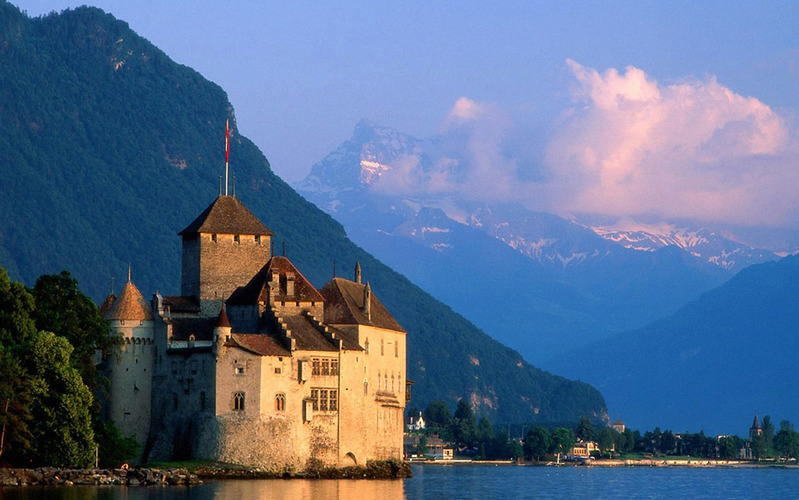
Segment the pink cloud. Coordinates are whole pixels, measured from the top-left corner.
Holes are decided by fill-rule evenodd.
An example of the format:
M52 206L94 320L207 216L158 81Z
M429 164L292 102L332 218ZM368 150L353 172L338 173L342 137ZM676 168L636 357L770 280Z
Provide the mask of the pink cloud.
M610 69L601 73L570 60L566 62L576 81L573 95L576 106L569 110L548 147L547 158L553 181L549 188L563 195L550 209L622 215L655 214L667 217L685 217L743 223L775 223L788 216L795 206L770 213L754 208L768 203L784 189L781 184L796 178L795 167L783 154L791 148L788 129L783 119L769 107L755 98L742 96L721 85L712 76L701 80L691 78L663 86L637 68L629 67L623 73Z

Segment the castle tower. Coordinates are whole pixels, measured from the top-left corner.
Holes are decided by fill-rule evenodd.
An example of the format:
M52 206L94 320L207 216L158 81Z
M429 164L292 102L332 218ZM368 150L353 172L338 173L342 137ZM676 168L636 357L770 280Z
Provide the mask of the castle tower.
M118 297L109 296L106 301L109 305L103 317L108 320L114 335L121 337L120 355L109 358L110 378L109 412L111 419L124 435L134 437L139 444L144 445L149 431L154 351L154 328L153 313L147 302L134 284L129 280Z
M271 237L273 233L263 224L234 196L221 195L187 227L179 233L183 242L181 286L181 296L194 297L199 301L203 316L216 316L221 309L222 301L227 299L237 287L246 285L249 281L271 257Z

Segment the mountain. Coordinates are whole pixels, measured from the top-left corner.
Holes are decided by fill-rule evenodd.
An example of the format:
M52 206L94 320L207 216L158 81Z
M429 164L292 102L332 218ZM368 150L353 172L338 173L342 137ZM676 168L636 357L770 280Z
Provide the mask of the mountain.
M539 363L577 347L640 326L675 312L682 305L725 281L743 265L778 258L775 254L751 249L706 231L689 246L672 244L678 239L653 241L646 247L625 243L645 234L623 233L607 220L585 215L579 220L571 220L551 214L532 211L516 203L481 203L456 194L405 189L404 185L435 185L435 166L445 164L458 174L459 153L439 138L422 140L362 120L356 127L352 137L313 167L308 177L296 185L297 191L342 223L353 241L380 258L497 339L519 351L526 359Z
M688 304L673 315L643 328L617 335L599 343L573 351L551 362L558 370L596 385L604 394L613 413L635 428L646 429L667 425L676 432L703 430L707 433L735 433L745 436L753 414L770 414L773 421L799 421L799 401L793 383L796 353L799 348L799 310L796 306L796 298L799 294L799 256L791 256L778 261L752 266L742 271L726 283Z
M99 301L113 288L112 278L124 278L130 266L134 283L145 293L178 294L181 250L178 233L216 197L224 159L224 122L232 119L230 160L236 196L275 233L273 240L317 288L332 278L335 265L352 269L358 261L377 295L408 332L408 378L414 381L412 405L424 408L430 400L445 399L454 410L457 398L467 398L477 413L502 422L567 422L584 415L606 419L603 397L593 387L545 372L526 363L518 353L497 342L347 239L343 227L297 194L271 171L267 158L236 128L235 114L223 90L192 69L172 62L165 54L132 31L127 24L98 9L84 7L31 20L8 2L0 2L0 160L3 170L4 195L0 199L0 264L16 279L31 285L40 274L71 270L84 291Z
M618 223L610 226L591 226L592 230L604 238L628 248L644 251L653 251L668 246L680 247L697 258L735 272L751 265L775 260L779 258L775 252L763 249L753 248L705 227L698 227L694 224L684 223L679 225L666 223L651 225L636 223Z

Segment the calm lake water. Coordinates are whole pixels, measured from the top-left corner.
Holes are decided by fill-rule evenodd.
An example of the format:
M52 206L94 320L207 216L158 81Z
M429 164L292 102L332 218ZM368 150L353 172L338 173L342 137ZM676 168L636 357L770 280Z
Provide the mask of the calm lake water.
M179 500L256 499L295 500L318 499L330 500L429 499L495 499L518 498L620 499L624 498L651 499L689 498L693 499L742 498L773 499L799 498L799 469L755 468L740 469L638 468L614 468L482 466L413 466L414 477L403 481L305 480L265 480L213 482L193 487L88 487L0 489L0 500L131 500L146 499Z

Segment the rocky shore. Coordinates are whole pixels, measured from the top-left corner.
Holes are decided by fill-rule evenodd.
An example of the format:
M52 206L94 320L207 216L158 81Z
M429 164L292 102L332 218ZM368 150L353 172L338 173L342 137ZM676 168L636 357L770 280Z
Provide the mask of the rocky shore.
M0 486L60 486L83 485L122 485L129 486L152 485L193 485L202 483L201 478L196 474L182 468L172 469L138 468L134 469L70 469L45 467L33 469L22 469L0 468Z
M0 486L60 486L83 485L112 485L135 486L197 485L207 480L244 479L288 479L292 478L315 479L400 479L412 476L410 465L393 459L387 461L370 462L365 466L337 467L310 466L304 471L275 472L223 464L206 464L185 468L77 469L53 468L48 467L31 469L0 468Z

